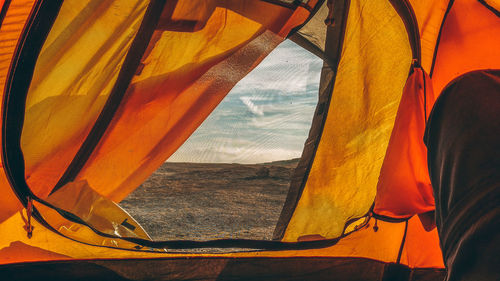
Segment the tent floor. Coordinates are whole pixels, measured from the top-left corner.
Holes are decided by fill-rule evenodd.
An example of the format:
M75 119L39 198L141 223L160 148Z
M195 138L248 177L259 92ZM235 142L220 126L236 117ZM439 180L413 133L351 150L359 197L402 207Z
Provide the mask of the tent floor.
M0 280L31 280L35 278L39 280L339 280L343 281L366 280L374 280L387 281L392 280L407 281L443 280L445 276L445 269L411 269L405 266L360 258L296 258L216 258L199 257L195 258L136 259L73 260L69 261L36 262L5 265L0 266Z

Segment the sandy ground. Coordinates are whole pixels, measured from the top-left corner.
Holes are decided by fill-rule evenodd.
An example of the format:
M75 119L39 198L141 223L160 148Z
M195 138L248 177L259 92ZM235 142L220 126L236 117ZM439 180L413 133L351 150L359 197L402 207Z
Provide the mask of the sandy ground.
M291 175L297 164L299 159L252 165L234 164L167 163L158 169L147 181L120 203L146 230L156 240L185 239L246 238L251 239L271 239L277 221L287 194Z

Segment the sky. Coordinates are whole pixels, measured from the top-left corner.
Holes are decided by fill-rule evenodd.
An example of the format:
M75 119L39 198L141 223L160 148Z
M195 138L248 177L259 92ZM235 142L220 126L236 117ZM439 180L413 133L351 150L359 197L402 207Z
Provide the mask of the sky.
M249 74L236 85L203 123L179 149L167 160L171 162L230 163L260 163L291 159L300 157L307 137L317 102L318 90L322 60L288 40L285 40Z

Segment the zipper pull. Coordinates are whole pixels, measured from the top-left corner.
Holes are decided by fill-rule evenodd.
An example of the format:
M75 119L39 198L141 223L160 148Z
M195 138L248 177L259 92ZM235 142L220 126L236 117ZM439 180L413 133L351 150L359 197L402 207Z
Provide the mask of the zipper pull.
M378 222L377 218L373 218L375 219L375 223L373 227L374 232L377 232L379 228L378 227L377 222Z
M28 200L27 207L26 205L27 221L25 227L26 232L27 230L27 237L30 239L32 236L33 230L34 228L31 223L31 219L33 210L33 205L32 198L28 196L27 198Z

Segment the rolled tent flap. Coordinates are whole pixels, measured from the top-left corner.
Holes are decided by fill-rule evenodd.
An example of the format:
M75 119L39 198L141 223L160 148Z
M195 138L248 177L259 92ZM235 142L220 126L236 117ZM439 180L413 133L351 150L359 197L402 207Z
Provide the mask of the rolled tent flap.
M434 103L435 98L429 76L419 67L414 67L413 72L407 80L399 106L391 136L382 166L377 187L377 195L375 200L374 213L395 218L405 218L434 210L434 198L427 167L427 150L423 141L426 121Z

